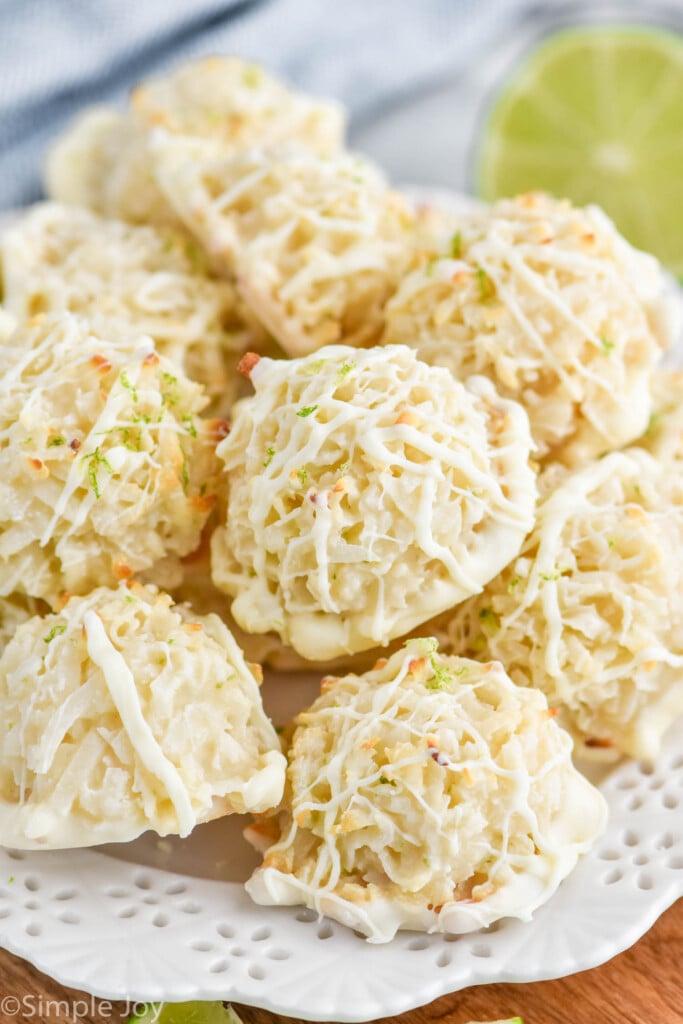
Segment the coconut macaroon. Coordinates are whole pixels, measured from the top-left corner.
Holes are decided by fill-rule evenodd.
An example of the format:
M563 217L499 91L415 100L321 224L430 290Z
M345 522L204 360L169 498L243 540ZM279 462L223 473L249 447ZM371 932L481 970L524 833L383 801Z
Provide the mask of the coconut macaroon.
M40 313L66 311L116 322L119 333L128 328L138 336L145 333L154 339L157 351L182 368L188 377L201 383L218 404L228 408L237 389L236 354L260 341L263 333L247 323L243 305L231 283L208 278L204 258L195 240L170 228L164 230L101 218L82 208L48 203L37 205L1 238L0 256L5 309L21 321Z
M41 318L38 324L18 330L2 350L3 371L0 377L0 596L17 592L56 601L63 592L86 593L94 586L114 583L169 556L181 556L195 549L214 501L217 439L225 432L222 421L204 421L198 415L206 401L201 388L188 380L171 364L157 354L149 337L114 343L92 333L87 322L66 314Z
M447 633L452 651L501 660L515 682L541 689L575 737L583 754L610 760L622 754L650 759L657 754L663 732L683 711L683 563L675 556L683 543L683 479L645 452L635 447L572 471L553 465L539 477L541 494L535 527L518 558L479 595L444 617L439 625Z
M212 538L212 576L217 587L234 596L232 615L246 632L276 632L304 658L323 660L385 644L478 591L517 554L534 518L535 476L529 464L530 438L527 418L520 405L500 398L490 382L479 377L461 385L445 369L427 366L406 346L359 350L333 345L310 356L293 361L261 359L250 369L255 395L236 404L231 433L216 449L227 470L227 516Z
M323 679L322 695L295 719L283 808L277 819L257 824L251 834L266 849L264 861L246 885L255 902L270 905L302 904L360 931L374 942L390 941L399 929L465 934L509 915L526 920L546 901L604 829L607 808L601 795L571 764L571 738L553 721L543 694L515 686L500 665L440 655L434 639L417 639L366 674Z
M651 410L650 381L661 351L672 339L674 311L661 269L654 258L632 249L598 208L575 209L567 202L533 194L495 203L487 212L463 218L443 257L430 262L407 276L387 308L386 342L412 344L427 362L448 367L460 379L477 372L492 378L503 395L519 400L526 407L540 455L575 464L631 442L645 430Z
M188 63L167 75L143 83L133 91L129 109L121 113L109 108L93 108L80 117L50 151L46 168L46 192L56 200L89 206L97 212L135 222L168 223L178 219L155 181L149 150L150 135L161 125L166 132L199 139L219 146L229 155L255 145L274 145L290 141L321 156L331 156L342 147L346 121L341 107L331 101L311 98L292 89L257 66L234 57L213 57Z
M277 805L282 795L286 764L274 729L263 711L257 678L228 630L216 616L198 617L155 588L137 585L97 589L84 598L72 598L59 613L35 617L19 627L0 658L0 832L3 845L32 849L66 848L132 840L145 830L185 836L199 823L233 812L262 812Z
M157 136L155 148L156 173L161 186L189 230L195 234L220 272L236 274L238 289L254 312L290 357L302 355L334 342L366 346L379 338L384 326L384 307L413 255L415 220L407 200L389 188L381 172L367 161L346 152L326 161L300 149L253 149L231 158L199 151L196 143L170 136Z

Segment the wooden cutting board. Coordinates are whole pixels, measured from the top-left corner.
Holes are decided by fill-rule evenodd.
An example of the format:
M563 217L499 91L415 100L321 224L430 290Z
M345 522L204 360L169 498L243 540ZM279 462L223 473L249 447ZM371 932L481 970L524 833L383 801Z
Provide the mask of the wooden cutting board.
M530 985L490 985L469 989L440 999L427 1006L387 1020L393 1024L425 1024L436 1021L459 1024L472 1020L487 1021L520 1014L526 1024L683 1024L683 904L682 900L664 914L648 934L631 949L602 967L563 979ZM131 1012L122 1004L105 1003L61 986L42 975L24 961L0 950L0 1024L106 1024L126 1020ZM245 1024L287 1024L287 1019L256 1009L235 1005Z

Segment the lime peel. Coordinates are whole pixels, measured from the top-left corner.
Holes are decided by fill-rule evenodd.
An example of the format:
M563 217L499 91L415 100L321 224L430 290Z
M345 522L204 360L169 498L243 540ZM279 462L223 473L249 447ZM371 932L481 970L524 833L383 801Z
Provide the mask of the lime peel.
M631 243L653 253L675 273L683 277L683 124L683 35L644 27L611 25L560 31L536 49L503 87L486 122L478 148L475 172L477 191L488 200L539 189L582 205L593 202L602 206Z
M241 1020L230 1005L226 1007L219 1001L190 1001L182 1003L151 1003L134 1014L129 1020L128 1024L242 1024Z

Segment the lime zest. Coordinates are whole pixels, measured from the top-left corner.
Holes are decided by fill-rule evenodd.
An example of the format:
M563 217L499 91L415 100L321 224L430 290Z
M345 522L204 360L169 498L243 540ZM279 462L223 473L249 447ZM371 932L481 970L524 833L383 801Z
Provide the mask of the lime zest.
M101 455L99 446L92 452L83 456L83 460L88 463L87 473L90 486L95 496L95 498L99 500L101 496L97 472L101 465L111 476L113 473L113 468L105 456Z
M481 301L485 302L492 298L495 293L495 287L490 277L483 267L477 267L476 272Z
M63 635L66 631L67 628L65 624L55 624L50 630L47 635L43 639L44 644L50 644L55 637L59 635Z
M297 411L296 415L301 418L305 418L311 415L318 409L318 405L312 405L310 406L305 406Z

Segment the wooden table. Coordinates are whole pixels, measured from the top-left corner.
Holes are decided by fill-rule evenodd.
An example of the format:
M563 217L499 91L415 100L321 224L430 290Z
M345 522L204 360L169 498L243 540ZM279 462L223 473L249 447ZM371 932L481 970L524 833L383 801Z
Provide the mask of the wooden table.
M423 1008L386 1020L402 1024L426 1024L431 1021L464 1024L468 1021L522 1015L526 1024L683 1024L683 903L682 899L667 912L636 946L602 967L560 980L530 985L496 985L482 986L444 997ZM106 1004L56 984L19 959L0 950L0 1024L105 1024L126 1020L127 1014L122 1004ZM245 1024L279 1024L287 1019L262 1011L235 1005ZM2 1000L8 996L20 1000L32 997L19 1013L2 1011Z

